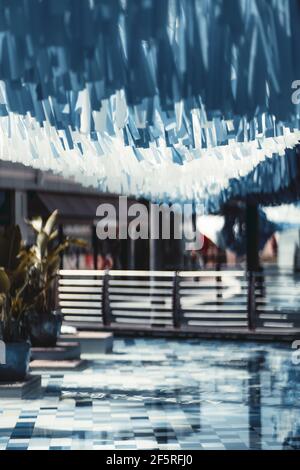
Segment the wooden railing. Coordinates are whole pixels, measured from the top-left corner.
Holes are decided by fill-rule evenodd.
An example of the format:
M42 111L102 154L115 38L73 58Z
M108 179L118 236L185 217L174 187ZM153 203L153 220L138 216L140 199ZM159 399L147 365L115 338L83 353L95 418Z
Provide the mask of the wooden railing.
M294 331L300 329L300 278L290 273L248 273L236 270L212 271L179 271L129 271L113 270L109 271L89 270L61 270L59 280L59 303L65 322L80 327L122 329L154 329L193 332L200 331L262 331Z

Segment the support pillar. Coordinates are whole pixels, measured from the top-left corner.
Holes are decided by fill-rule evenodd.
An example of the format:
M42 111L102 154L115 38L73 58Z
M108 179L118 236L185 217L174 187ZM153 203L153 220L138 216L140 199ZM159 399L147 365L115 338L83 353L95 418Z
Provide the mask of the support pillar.
M246 254L247 258L248 292L248 328L253 331L256 327L256 286L257 276L254 274L260 272L259 251L259 213L257 204L253 204L247 203L246 206Z
M153 209L152 204L150 204L150 229L149 234L150 232L149 249L149 269L152 271L159 269L160 269L159 256L159 248L160 240L153 237L153 233L155 232L155 225L156 225L158 221L156 219Z
M94 224L92 227L92 241L93 259L93 269L96 270L98 269L98 240L96 231L96 227Z
M15 225L19 225L22 236L23 241L24 239L25 244L29 242L29 238L30 230L26 222L28 218L27 192L25 191L16 190L11 192L11 222Z
M246 248L247 260L247 270L253 272L257 272L260 270L259 255L259 220L258 205L256 204L246 203L246 222L247 244Z

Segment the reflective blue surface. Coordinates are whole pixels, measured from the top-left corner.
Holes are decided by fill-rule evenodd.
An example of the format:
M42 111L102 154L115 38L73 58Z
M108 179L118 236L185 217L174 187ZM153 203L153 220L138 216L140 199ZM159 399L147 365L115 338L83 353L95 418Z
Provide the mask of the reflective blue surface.
M291 344L277 345L250 343L194 340L134 339L115 340L113 354L90 358L86 369L80 372L54 373L43 376L44 392L40 399L28 401L1 399L0 404L0 449L145 449L300 449L300 365L293 365Z

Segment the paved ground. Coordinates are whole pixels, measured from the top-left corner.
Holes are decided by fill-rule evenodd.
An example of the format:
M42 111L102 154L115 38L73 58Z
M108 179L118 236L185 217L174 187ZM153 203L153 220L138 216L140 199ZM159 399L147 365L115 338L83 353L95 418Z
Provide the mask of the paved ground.
M10 400L0 400L0 449L227 449L300 449L300 365L293 365L291 345L280 346L263 344L197 340L129 339L115 341L113 354L98 357L89 363L85 370L77 373L50 373L43 376L44 395L39 399L30 401Z

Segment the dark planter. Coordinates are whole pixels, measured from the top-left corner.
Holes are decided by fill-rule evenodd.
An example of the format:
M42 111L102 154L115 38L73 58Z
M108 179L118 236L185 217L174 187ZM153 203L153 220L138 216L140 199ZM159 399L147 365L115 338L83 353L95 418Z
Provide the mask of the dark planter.
M28 373L29 368L30 356L30 342L19 342L15 343L5 343L5 364L0 364L0 382L12 382L23 381L26 377Z
M53 312L46 314L40 314L36 312L30 312L27 317L28 331L30 340L33 347L55 347L61 330L62 320L62 314L59 312Z

